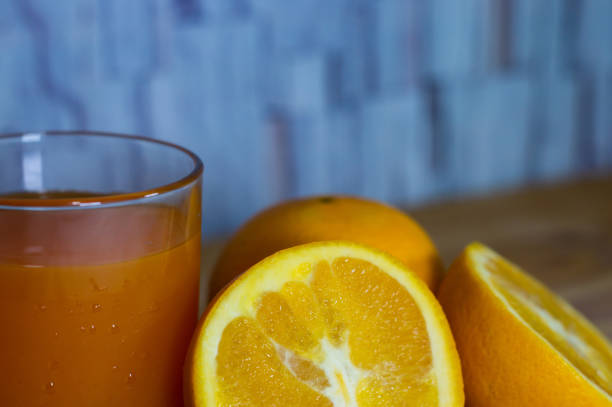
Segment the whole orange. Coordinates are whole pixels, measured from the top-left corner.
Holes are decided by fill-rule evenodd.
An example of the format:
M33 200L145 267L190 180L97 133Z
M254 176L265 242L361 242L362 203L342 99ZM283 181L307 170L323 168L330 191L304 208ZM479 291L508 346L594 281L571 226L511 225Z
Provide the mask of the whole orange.
M378 202L356 197L334 196L322 196L288 201L266 209L247 221L231 238L220 255L212 274L209 293L211 298L234 278L262 259L282 249L311 242L329 240L347 240L373 247L386 252L397 258L420 277L432 290L436 288L442 273L443 265L433 242L416 221L398 209Z

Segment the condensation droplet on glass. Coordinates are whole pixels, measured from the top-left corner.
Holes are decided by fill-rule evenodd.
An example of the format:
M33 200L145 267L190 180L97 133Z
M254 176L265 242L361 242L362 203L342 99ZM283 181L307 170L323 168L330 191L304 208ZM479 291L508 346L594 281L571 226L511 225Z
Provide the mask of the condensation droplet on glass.
M91 324L89 327L89 332L93 334L94 333L96 332L96 328L94 324Z
M95 279L91 278L90 277L90 281L93 290L98 292L103 291L107 289L107 287L100 285Z
M54 393L55 391L55 383L54 381L50 381L45 385L45 389L47 393Z
M120 329L119 328L118 324L116 323L112 323L111 326L111 333L116 334L114 333L118 333Z
M113 365L112 368L113 372L114 371L118 370L118 366L117 365Z
M48 307L46 307L48 306L44 304L40 304L38 307L38 309L42 312L46 311Z
M59 335L60 335L58 331L55 331L54 334L55 337L59 337Z
M135 380L135 375L131 372L129 372L126 378L126 383L133 383Z
M86 333L87 329L84 325L81 325L79 329L80 331L84 333L85 331Z
M92 305L92 311L94 312L98 312L102 310L102 305L97 303Z

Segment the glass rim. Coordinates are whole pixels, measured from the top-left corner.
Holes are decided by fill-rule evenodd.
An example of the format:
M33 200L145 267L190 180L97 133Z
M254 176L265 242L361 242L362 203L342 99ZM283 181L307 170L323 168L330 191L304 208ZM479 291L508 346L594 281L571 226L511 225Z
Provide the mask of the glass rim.
M97 195L81 197L77 196L69 198L8 198L0 195L0 209L19 210L39 210L78 209L99 209L104 207L126 205L137 202L143 202L153 198L157 198L185 187L196 181L203 174L204 166L200 158L190 150L173 143L139 135L87 130L80 131L76 130L63 131L59 130L46 130L29 132L0 134L0 144L4 141L12 139L20 140L25 136L68 136L72 137L85 136L91 136L156 144L182 152L193 161L193 168L188 174L175 181L151 188L137 191L104 195Z

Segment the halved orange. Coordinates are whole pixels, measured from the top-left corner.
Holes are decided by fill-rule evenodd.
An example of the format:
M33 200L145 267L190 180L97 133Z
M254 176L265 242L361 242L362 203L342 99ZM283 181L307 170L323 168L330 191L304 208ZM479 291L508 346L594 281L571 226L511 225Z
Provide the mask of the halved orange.
M253 266L216 297L196 330L186 364L185 377L187 402L195 406L310 406L463 406L463 395L460 365L451 333L441 308L425 284L399 261L382 252L353 243L336 241L306 244L281 251Z
M593 325L568 304L534 279L487 247L473 242L453 264L442 283L438 296L450 323L462 361L467 401L471 407L487 406L538 406L543 407L612 406L612 347Z

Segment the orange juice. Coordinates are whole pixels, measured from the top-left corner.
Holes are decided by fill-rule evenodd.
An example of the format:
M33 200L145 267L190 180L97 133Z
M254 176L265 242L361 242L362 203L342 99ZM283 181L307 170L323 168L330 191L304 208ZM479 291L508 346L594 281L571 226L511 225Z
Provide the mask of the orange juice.
M0 210L0 365L2 369L0 384L0 406L182 406L181 377L183 360L197 317L200 239L198 194L197 217L187 216L176 207L160 205L136 205L89 209L44 211Z

